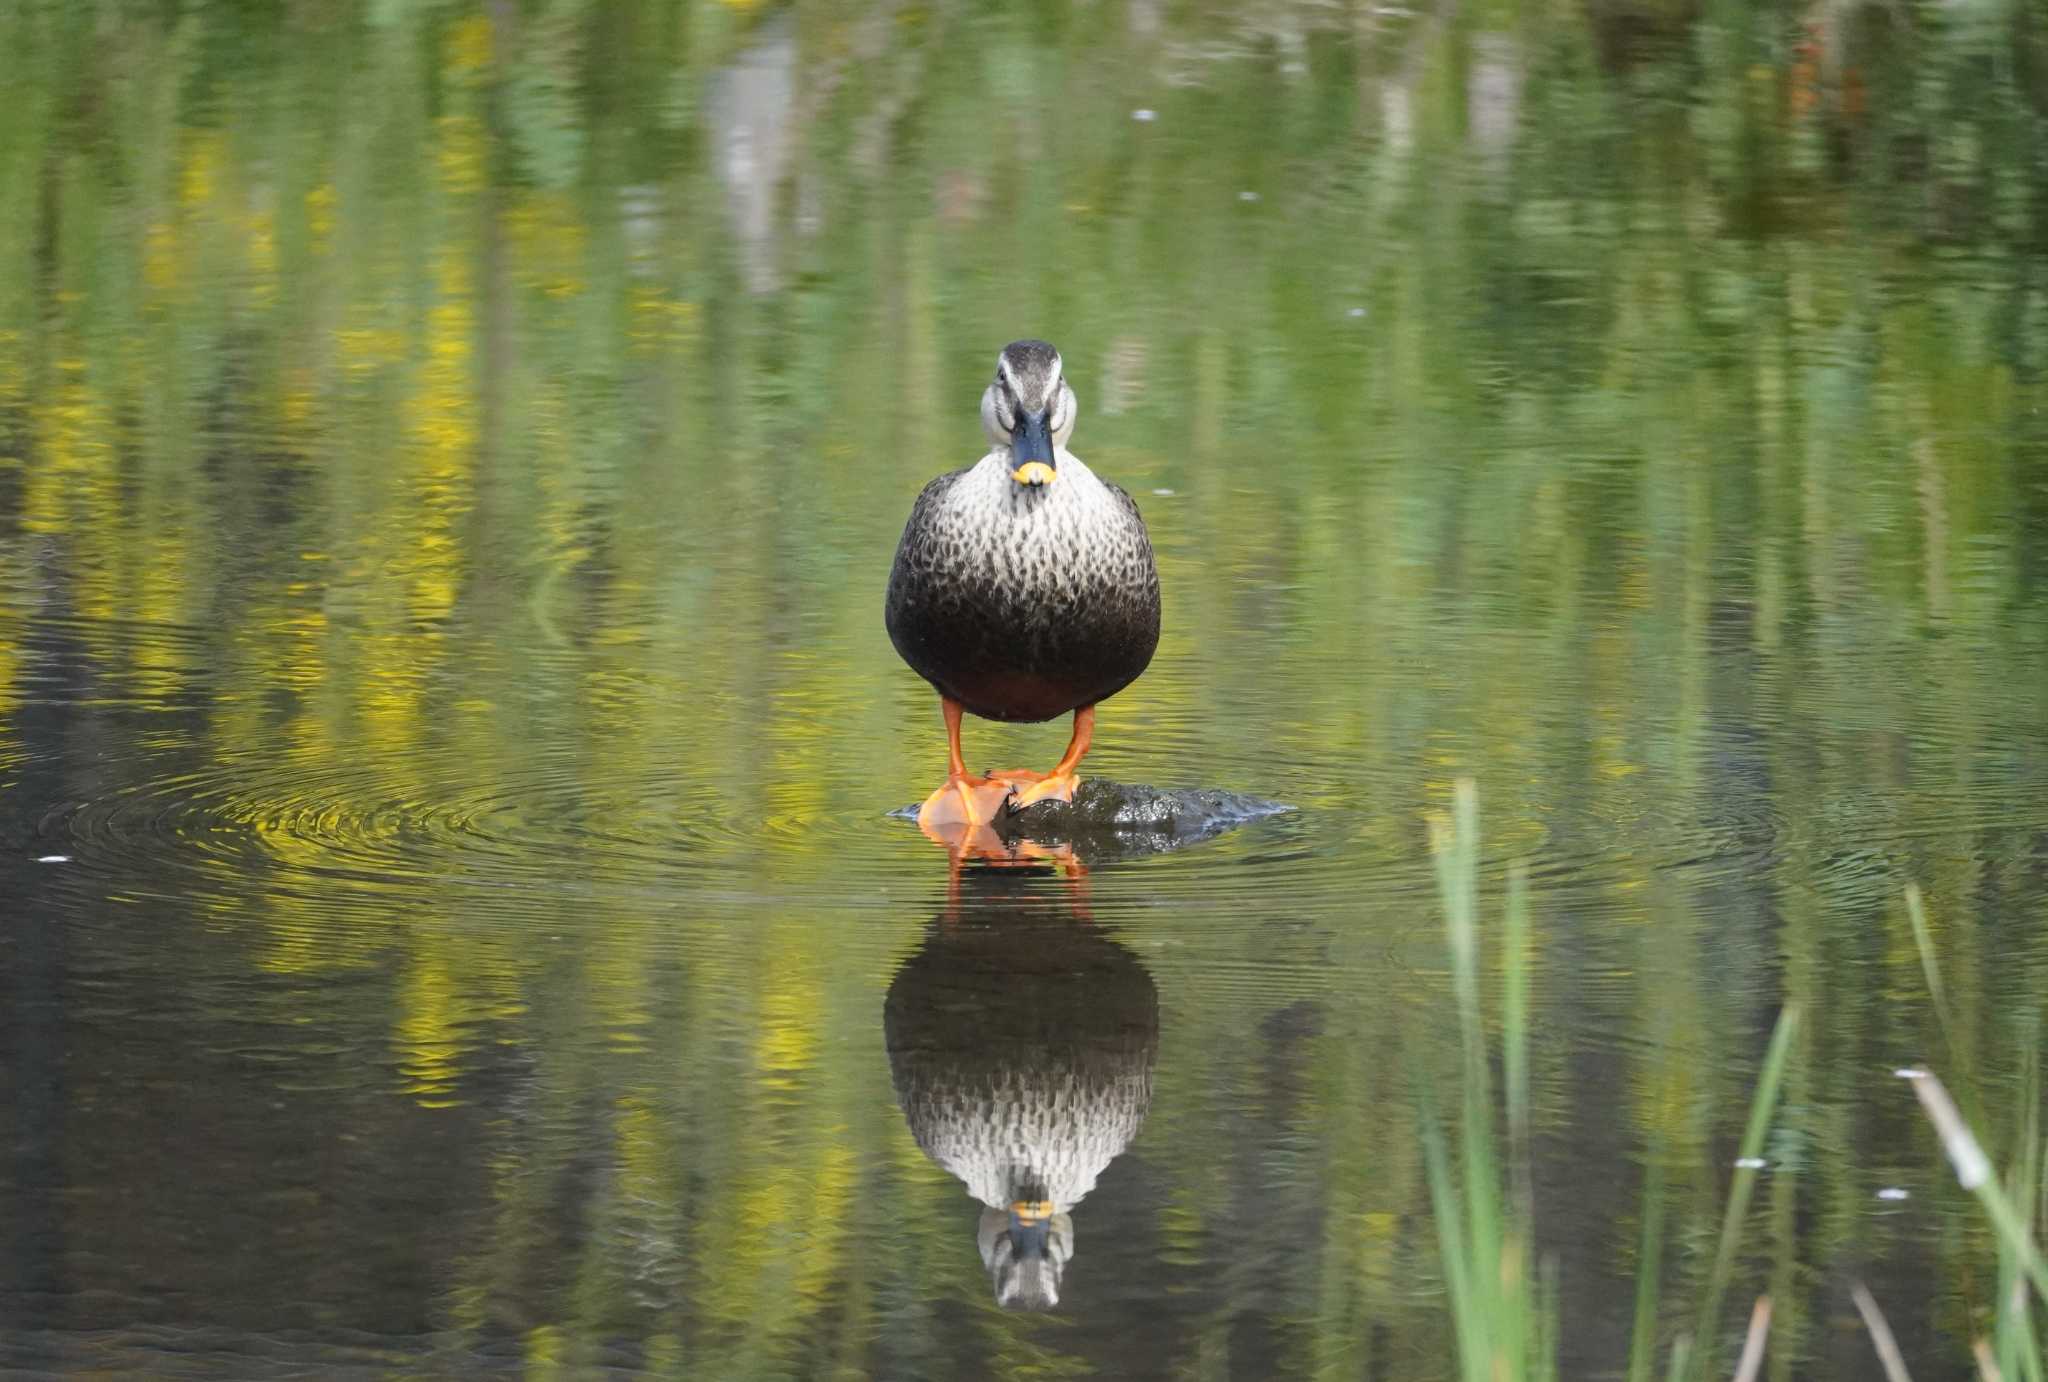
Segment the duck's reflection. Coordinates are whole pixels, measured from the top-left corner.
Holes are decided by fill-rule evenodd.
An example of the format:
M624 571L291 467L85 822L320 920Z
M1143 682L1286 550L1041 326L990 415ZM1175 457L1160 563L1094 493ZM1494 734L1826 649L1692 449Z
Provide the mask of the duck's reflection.
M952 872L953 903L957 906L959 883L963 868L978 862L1002 868L1030 867L1040 864L1055 864L1071 877L1079 877L1087 871L1074 847L1068 842L1048 843L1029 838L1003 816L996 822L973 825L955 822L933 824L920 819L919 828L926 837L947 850Z
M1158 1044L1158 991L1135 955L1086 921L1057 880L1013 870L970 870L961 877L958 895L891 983L885 1005L885 1032L896 1096L920 1148L983 1203L977 1239L999 1303L1010 1308L1045 1309L1058 1303L1063 1272L1074 1251L1073 1209L1138 1133L1149 1108Z

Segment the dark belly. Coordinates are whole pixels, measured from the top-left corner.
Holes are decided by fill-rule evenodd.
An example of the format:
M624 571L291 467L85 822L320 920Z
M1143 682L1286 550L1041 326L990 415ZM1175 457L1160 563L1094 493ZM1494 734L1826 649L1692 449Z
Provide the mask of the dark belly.
M1135 591L1085 589L1069 602L1032 601L987 588L933 589L900 571L892 578L886 617L891 640L910 667L980 718L1009 721L1043 721L1103 700L1124 688L1146 669L1156 646L1160 624L1156 585Z

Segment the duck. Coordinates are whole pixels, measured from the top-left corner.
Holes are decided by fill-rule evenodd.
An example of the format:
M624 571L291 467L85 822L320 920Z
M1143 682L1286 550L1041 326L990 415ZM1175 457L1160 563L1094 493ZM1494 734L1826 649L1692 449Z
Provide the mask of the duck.
M1153 978L1134 952L1033 887L1033 876L978 875L966 906L952 905L930 923L923 945L894 973L884 1000L884 1036L895 1098L918 1148L980 1204L974 1238L999 1306L1037 1312L1057 1307L1076 1244L1074 1213L1111 1165L1137 1138L1149 1115L1159 1050L1159 994Z
M1122 487L1100 477L1068 449L1079 407L1058 351L1045 340L1023 338L1002 347L979 411L989 450L973 465L936 477L916 497L893 560L884 620L893 645L906 664L937 691L948 740L948 777L922 802L917 819L928 831L957 826L978 827L1046 800L1072 801L1080 762L1092 745L1096 707L1134 682L1151 663L1161 628L1160 582L1149 533L1136 503ZM961 744L961 720L966 713L997 722L1038 722L1073 715L1067 750L1049 773L1013 770L977 775L968 772Z

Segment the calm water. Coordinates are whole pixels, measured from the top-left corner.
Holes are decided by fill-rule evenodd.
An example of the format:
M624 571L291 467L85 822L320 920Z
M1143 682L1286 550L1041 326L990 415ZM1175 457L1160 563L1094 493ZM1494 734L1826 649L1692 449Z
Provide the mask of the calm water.
M1905 5L1821 32L1749 6L916 5L365 1L359 5L19 4L0 22L0 1018L0 1369L224 1376L640 1373L679 1377L1438 1377L1452 1369L1414 1091L1458 1051L1426 825L1464 774L1480 785L1489 898L1513 859L1533 876L1537 1236L1560 1281L1566 1377L1619 1372L1649 1168L1662 1177L1668 1343L1703 1273L1764 1036L1788 1000L1807 1014L1722 1328L1762 1289L1778 1297L1774 1377L1871 1376L1847 1288L1869 1280L1923 1377L1961 1376L1993 1282L1990 1245L1890 1070L1926 1059L1981 1102L2001 1158L2011 1149L2048 972L2048 58L2015 9ZM1161 558L1167 630L1150 674L1102 710L1094 775L1280 797L1299 811L1160 856L966 876L890 810L927 792L945 765L935 697L895 659L880 625L888 559L917 486L979 454L976 402L1001 342L1054 338L1082 402L1074 450L1139 496ZM1008 1119L1031 1121L1080 1188L1055 1310L999 1307L969 1183ZM1926 891L1959 1031L1941 1039L1900 898ZM969 724L973 761L1049 766L1066 728Z

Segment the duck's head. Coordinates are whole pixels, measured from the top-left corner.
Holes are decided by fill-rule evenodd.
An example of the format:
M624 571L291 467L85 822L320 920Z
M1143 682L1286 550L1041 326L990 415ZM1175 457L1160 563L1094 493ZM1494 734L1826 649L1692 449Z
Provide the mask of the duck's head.
M1070 1216L1044 1200L1019 1200L1006 1209L986 1208L979 1219L978 1241L984 1264L989 1271L998 1303L1007 1309L1048 1310L1058 1303L1061 1278L1073 1248L1073 1228Z
M1071 435L1077 409L1074 393L1063 378L1060 356L1051 344L1038 340L1020 340L1006 345L999 354L995 379L986 389L981 404L982 424L992 443L1009 452L1011 479L1020 486L1035 487L1052 484L1057 478L1057 453Z

